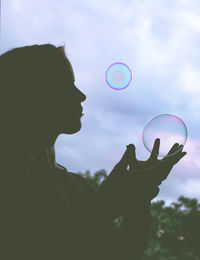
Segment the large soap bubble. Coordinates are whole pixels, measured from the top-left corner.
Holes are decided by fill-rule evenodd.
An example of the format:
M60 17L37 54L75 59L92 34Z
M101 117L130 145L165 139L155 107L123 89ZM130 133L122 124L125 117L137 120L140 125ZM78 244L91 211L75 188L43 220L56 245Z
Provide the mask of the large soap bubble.
M127 87L130 83L132 79L132 73L129 67L125 64L121 62L118 62L111 64L108 68L105 73L105 79L108 85L112 88L117 90L121 90Z
M159 157L163 157L166 156L169 151L174 144L177 143L184 145L185 145L187 138L188 134L186 126L182 119L174 115L168 114L159 114L149 121L145 127L143 131L143 133L142 137L145 148L150 152L152 151L155 139L160 137L160 142Z

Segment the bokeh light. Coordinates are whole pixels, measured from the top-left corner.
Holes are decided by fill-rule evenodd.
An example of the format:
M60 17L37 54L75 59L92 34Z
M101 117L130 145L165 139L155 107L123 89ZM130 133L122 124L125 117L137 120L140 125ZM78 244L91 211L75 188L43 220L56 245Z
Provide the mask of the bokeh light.
M117 62L112 64L108 67L108 68L105 73L105 79L107 84L112 88L118 90L120 90L124 89L129 86L129 85L132 80L132 73L130 68L125 64L121 62Z
M185 145L187 138L188 134L186 126L182 119L174 115L168 114L159 114L149 121L145 127L143 131L143 133L142 137L145 148L150 152L152 151L155 139L160 137L160 142L159 157L163 157L166 156L169 151L174 144L177 143L184 145Z

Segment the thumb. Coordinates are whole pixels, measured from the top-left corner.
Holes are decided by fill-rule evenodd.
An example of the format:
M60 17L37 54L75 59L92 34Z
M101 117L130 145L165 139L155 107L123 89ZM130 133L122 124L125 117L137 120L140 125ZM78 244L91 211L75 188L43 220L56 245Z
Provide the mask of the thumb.
M134 167L134 162L136 161L135 146L133 144L129 144L128 146L127 144L127 148L119 163L122 167L126 167L126 170L129 165L129 171L133 171Z
M129 154L130 152L128 146L127 147L127 148L124 153L121 159L118 163L118 165L125 166L129 165L128 164Z
M116 164L112 172L112 174L119 175L121 175L123 171L128 169L127 168L129 161L129 150L127 145L127 148L119 162Z
M121 159L115 166L112 171L110 175L112 176L115 175L115 176L118 175L120 176L124 174L124 173L128 173L127 167L130 166L131 169L131 160L133 163L133 161L135 157L135 147L132 143L131 145L127 145L127 148L123 155ZM132 158L133 156L133 160Z

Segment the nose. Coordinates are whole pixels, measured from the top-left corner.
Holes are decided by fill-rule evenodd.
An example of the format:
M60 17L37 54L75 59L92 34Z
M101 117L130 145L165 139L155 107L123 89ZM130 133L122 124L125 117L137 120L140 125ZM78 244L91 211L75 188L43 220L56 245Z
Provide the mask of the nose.
M86 95L82 92L76 87L75 86L76 90L76 93L78 97L80 102L82 102L86 100Z

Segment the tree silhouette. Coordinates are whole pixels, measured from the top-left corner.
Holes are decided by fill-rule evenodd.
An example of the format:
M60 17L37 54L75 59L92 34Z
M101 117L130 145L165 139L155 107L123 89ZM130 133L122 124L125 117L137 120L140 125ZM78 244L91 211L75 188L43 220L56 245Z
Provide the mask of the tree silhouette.
M165 206L165 202L162 200L152 203L151 208L152 220L152 224L149 242L144 254L143 260L200 260L200 205L197 199L184 198L184 196L180 196L177 202L173 202L170 206ZM85 173L77 173L82 176L83 176L96 191L100 185L108 176L105 170L103 169L98 171L97 171L92 175L88 169ZM113 219L113 224L116 229L120 229L123 222L123 216Z

